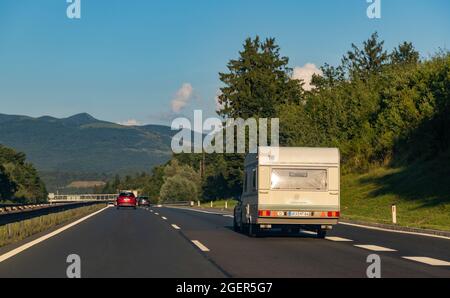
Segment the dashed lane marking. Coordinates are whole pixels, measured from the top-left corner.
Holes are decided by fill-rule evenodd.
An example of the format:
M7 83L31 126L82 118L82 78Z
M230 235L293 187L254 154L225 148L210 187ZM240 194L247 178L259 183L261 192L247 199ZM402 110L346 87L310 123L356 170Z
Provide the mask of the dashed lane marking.
M427 257L402 257L405 259L413 261L422 263L433 266L450 266L450 262L445 261L437 259L435 259Z
M355 247L356 247L372 251L381 252L395 252L396 250L380 246L374 245L355 245Z
M170 225L175 229L178 230L182 229L180 227L174 224Z
M353 240L348 239L339 237L335 237L331 236L330 237L326 237L326 240L337 242L353 242Z
M208 252L210 251L209 248L208 248L199 241L197 240L192 240L192 241L200 250L204 252Z

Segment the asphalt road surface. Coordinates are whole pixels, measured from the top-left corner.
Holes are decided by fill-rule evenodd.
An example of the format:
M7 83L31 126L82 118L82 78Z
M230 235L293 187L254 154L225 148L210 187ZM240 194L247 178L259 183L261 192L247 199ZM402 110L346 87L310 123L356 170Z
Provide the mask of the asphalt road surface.
M194 278L234 277L241 278L308 277L366 277L367 257L373 253L381 257L381 277L450 277L450 240L444 239L374 230L340 224L329 235L328 239L317 239L312 233L302 233L297 236L267 234L259 238L251 238L232 231L232 217L226 214L210 213L174 208L153 208L133 210L119 210L109 208L96 215L7 259L0 263L0 277L66 277L66 270L69 265L66 261L68 255L75 254L81 256L81 277L159 277ZM0 256L15 247L8 247L0 250Z

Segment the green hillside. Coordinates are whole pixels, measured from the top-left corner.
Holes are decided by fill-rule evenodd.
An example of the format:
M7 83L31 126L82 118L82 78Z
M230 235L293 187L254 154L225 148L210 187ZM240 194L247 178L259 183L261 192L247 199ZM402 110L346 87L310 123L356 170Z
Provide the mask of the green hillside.
M53 176L65 176L57 173L69 173L76 180L82 180L87 178L109 177L115 174L133 173L143 171L148 171L154 166L165 162L171 158L171 152L170 147L172 132L169 127L159 126L129 127L98 120L87 114L79 114L68 118L60 119L49 117L34 118L23 116L4 115L0 114L0 144L10 147L27 155L29 161L33 163L48 183L49 189L71 181L55 181L55 178L46 178Z

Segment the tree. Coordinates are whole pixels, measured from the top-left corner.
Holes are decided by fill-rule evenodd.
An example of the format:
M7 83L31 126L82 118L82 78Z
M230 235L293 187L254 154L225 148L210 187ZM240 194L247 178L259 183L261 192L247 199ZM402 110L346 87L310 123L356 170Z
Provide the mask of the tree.
M41 180L37 171L31 164L26 162L26 155L20 152L17 152L0 144L0 164L2 168L1 172L3 176L2 180L4 184L6 192L12 198L17 201L31 203L43 202L47 200L47 192L43 181ZM6 176L10 178L7 179L11 182L7 183ZM12 190L14 190L12 195L8 193ZM8 185L12 186L8 192Z
M158 166L153 169L150 177L147 182L144 186L142 190L143 194L148 195L151 202L152 203L158 203L160 196L160 192L162 187L164 183L164 166Z
M381 71L382 67L388 62L389 56L383 48L384 44L384 41L378 41L378 32L374 32L368 40L363 43L363 50L354 44L352 44L352 50L348 51L346 55L343 57L342 62L343 66L347 69L351 77L356 77L367 78L367 76L373 73L377 73Z
M197 187L194 182L191 181L180 175L175 175L175 176L167 178L165 182L161 188L160 195L160 202L187 201L193 201L198 199L198 193Z
M313 74L311 84L315 86L317 89L334 87L341 83L345 81L345 72L343 66L336 67L332 66L326 63L321 67L322 75Z
M394 49L390 56L391 62L393 64L416 64L419 62L420 58L419 52L415 50L415 49L412 43L408 42L404 42Z
M17 185L12 181L10 179L3 166L1 164L0 166L0 201L10 200L16 191L17 189Z
M170 163L168 163L164 169L164 183L161 188L160 195L161 200L179 200L183 201L192 200L196 200L200 198L201 190L201 180L200 176L193 168L188 165L184 165L179 163L177 159L172 159ZM171 189L174 187L182 187L181 192L177 189ZM184 194L184 199L182 199L182 194Z
M237 60L231 60L228 64L229 73L220 73L220 79L225 85L221 90L221 94L218 99L223 109L218 111L219 115L231 118L240 118L247 119L251 117L262 118L271 118L276 116L277 105L292 102L300 102L302 95L301 81L291 79L292 73L292 69L288 67L289 58L280 56L280 49L273 38L266 39L263 43L258 36L254 39L248 38L244 44L244 49Z

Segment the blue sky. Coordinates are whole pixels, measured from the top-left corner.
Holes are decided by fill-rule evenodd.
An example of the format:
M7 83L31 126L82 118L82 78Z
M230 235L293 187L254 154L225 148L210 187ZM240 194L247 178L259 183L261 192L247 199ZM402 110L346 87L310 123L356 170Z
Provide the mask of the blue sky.
M192 109L203 109L206 115L214 115L216 94L221 85L217 73L225 70L229 59L236 58L245 38L249 36L276 37L284 55L290 57L290 67L301 67L308 63L319 66L326 62L336 64L353 42L359 44L377 30L389 50L404 40L412 41L423 56L428 56L439 49L450 47L450 0L382 0L382 18L378 20L369 19L366 14L367 0L103 0L81 0L81 20L71 20L66 17L67 0L0 0L0 113L37 116L46 115L64 117L85 111L100 119L118 122L134 120L141 124L150 123L168 124L177 115L192 116Z

